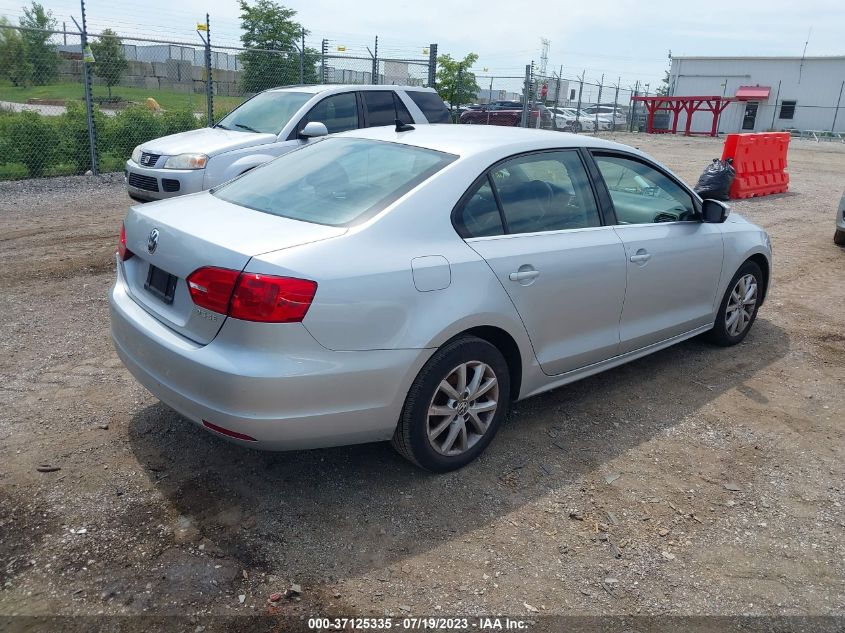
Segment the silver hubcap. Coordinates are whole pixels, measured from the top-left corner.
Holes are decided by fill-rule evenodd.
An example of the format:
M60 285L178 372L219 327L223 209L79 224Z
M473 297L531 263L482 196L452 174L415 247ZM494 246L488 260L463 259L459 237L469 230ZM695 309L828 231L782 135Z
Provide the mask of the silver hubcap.
M470 361L457 366L441 381L430 403L427 422L427 433L430 444L438 453L449 456L459 455L474 446L486 433L495 415L498 406L499 390L497 378L492 368L481 361Z
M750 274L746 274L738 280L731 292L726 310L725 319L726 329L729 335L736 336L742 333L748 326L751 320L757 300L757 285L756 278Z

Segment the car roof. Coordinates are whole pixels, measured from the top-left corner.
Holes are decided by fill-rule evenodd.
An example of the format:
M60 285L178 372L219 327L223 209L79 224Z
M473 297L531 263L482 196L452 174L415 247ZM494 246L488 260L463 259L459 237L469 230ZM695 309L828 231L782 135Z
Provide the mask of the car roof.
M622 150L631 153L645 155L640 151L629 146L607 140L563 132L500 126L440 124L419 125L413 131L397 132L393 126L372 127L341 133L333 136L367 139L400 143L452 154L464 157L490 152L499 153L503 156L526 151L562 148L575 148L579 147Z
M271 88L267 91L280 92L301 92L315 94L326 92L343 92L353 90L397 90L421 92L436 92L433 88L429 88L420 86L400 85L349 84L301 84L296 85Z

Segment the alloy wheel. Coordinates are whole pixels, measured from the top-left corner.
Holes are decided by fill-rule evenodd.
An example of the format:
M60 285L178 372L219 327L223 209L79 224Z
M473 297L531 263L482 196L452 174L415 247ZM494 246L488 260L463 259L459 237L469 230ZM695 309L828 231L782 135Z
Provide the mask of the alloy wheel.
M499 400L499 389L497 376L490 366L480 361L468 361L457 366L440 382L430 403L428 411L427 432L429 443L435 451L443 455L451 456L460 455L474 446L486 433L495 416Z
M725 312L725 327L730 336L738 336L747 328L751 321L757 301L758 291L757 281L753 274L744 274L736 283L731 292Z

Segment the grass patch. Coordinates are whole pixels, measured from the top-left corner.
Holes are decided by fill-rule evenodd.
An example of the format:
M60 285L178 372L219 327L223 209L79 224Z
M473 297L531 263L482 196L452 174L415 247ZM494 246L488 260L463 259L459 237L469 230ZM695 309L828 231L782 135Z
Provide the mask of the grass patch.
M195 112L206 112L206 94L190 93L168 90L154 90L121 86L117 86L112 89L113 96L127 101L141 103L148 97L154 98L164 110L189 108ZM84 95L82 83L60 83L42 86L16 87L4 81L0 85L0 101L25 103L30 99L73 100L84 100ZM214 96L215 112L224 112L232 110L243 101L245 97ZM108 87L95 85L92 92L95 99L108 99Z

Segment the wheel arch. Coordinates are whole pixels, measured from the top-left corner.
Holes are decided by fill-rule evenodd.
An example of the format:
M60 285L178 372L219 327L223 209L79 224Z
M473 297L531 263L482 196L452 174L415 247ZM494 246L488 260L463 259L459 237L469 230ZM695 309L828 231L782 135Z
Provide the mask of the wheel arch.
M512 401L516 401L519 397L523 376L523 362L519 346L514 338L504 329L489 325L470 327L451 337L448 342L466 336L473 336L486 341L498 349L504 357L507 364L511 384L510 397Z
M763 304L766 298L769 285L770 275L770 264L768 259L761 253L755 253L748 257L744 262L753 262L759 266L763 274L763 287L760 300L759 305Z

